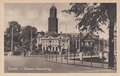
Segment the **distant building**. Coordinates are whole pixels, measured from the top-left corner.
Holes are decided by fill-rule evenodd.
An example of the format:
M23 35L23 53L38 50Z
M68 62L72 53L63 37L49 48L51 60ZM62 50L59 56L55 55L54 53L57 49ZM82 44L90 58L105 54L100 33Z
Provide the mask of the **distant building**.
M61 53L65 53L67 52L72 53L76 52L77 53L82 52L86 55L88 55L89 54L90 56L90 51L91 47L94 55L99 53L100 52L104 50L103 40L99 39L99 36L97 36L90 34L89 33L85 35L86 34L78 33L58 33L58 26L57 11L56 7L53 5L50 9L50 15L48 23L48 33L38 32L37 39L37 49L41 50L41 52L42 54L48 52L46 53L51 52L55 52L61 54Z
M38 37L37 41L38 41L37 43L37 45L41 45L42 49L42 53L49 52L55 52L61 54L59 53L63 53L69 50L70 46L70 40L68 34L63 34L65 33L59 34L53 33L49 33L49 34L44 36L44 37L38 35ZM39 42L38 40L39 39L40 39ZM40 48L40 47L39 46L39 48Z
M50 9L50 17L48 19L48 32L51 33L58 33L58 23L57 14L57 10L55 6L53 5Z
M37 35L36 39L37 41L36 46L37 44L37 49L41 50L42 52L42 47L41 38L44 38L45 34L45 32L41 31L42 32L38 32Z
M100 39L98 35L93 35L89 33L88 34L84 34L80 33L81 34L75 35L77 36L73 35L70 34L72 38L71 42L73 42L77 51L75 52L83 52L84 55L90 55L91 50L92 50L92 54L94 55L98 55L100 51L101 52L105 52L108 51L108 41L104 39Z

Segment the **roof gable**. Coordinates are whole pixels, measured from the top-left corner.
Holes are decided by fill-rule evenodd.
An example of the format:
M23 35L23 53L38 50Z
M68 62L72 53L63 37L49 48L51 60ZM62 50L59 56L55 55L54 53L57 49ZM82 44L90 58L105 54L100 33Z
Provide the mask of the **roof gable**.
M54 33L50 33L45 36L46 38L51 36L51 37L55 38L59 36L61 34Z

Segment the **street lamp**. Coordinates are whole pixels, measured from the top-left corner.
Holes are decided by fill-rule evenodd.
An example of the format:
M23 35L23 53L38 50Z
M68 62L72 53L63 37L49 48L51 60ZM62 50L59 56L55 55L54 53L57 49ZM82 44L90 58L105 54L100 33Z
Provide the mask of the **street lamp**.
M59 49L59 50L61 54L61 64L62 62L62 55L61 44L60 45L61 41L61 36L59 39L59 47L58 45Z
M50 36L49 43L49 47L48 45L49 49L49 60L50 62L50 58L51 46L51 38Z

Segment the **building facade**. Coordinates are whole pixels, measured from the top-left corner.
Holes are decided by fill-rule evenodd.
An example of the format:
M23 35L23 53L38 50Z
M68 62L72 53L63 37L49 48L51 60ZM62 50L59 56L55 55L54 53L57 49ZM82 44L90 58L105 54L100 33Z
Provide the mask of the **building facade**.
M46 35L43 37L38 36L37 42L38 40L37 45L41 45L42 50L42 54L45 53L50 53L48 52L55 53L59 53L59 54L68 52L70 49L70 39L68 35L69 34L61 34L51 33L47 35Z
M81 33L68 33L70 34L66 33L68 34L62 33L58 33L58 26L57 11L56 7L53 5L50 9L50 16L48 20L48 33L43 35L44 34L40 34L40 32L37 37L37 48L42 51L41 53L55 52L60 53L58 54L69 52L69 53L73 53L77 52L75 53L83 52L83 54L88 55L90 55L92 49L92 54L94 55L98 55L100 51L103 51L104 49L104 45L102 44L103 40L100 40L98 36L92 36L94 35L87 33L89 34L84 35Z

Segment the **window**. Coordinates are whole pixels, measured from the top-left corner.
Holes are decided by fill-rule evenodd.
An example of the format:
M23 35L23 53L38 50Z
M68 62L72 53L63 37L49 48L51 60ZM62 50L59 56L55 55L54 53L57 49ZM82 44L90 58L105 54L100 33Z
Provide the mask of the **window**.
M48 50L48 47L46 47L46 50Z
M53 46L54 45L54 41L52 41Z
M51 48L50 46L50 50L51 52Z
M58 48L56 46L56 51L58 51Z
M43 47L43 50L45 50L45 47Z
M54 52L54 48L53 46L53 50Z

